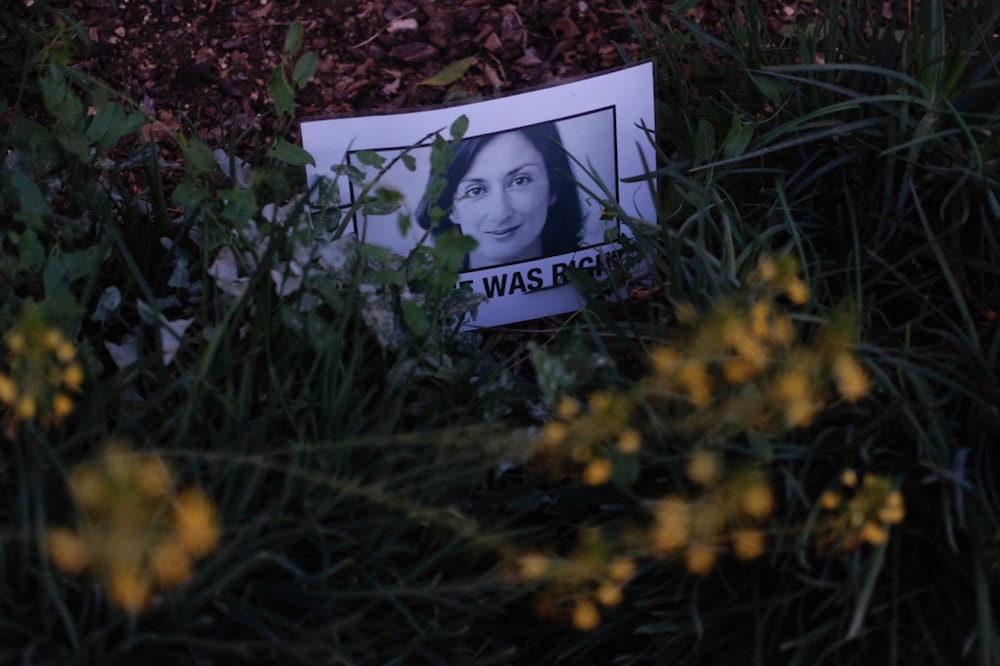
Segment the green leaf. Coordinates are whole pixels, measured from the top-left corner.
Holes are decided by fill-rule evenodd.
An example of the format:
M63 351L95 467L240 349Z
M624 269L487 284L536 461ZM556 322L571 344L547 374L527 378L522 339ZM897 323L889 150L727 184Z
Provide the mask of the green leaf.
M461 140L464 136L469 126L469 120L467 116L461 115L454 121L449 130L452 137L453 141L457 142Z
M292 79L297 87L303 87L315 73L318 66L318 55L314 51L309 51L301 56L295 64L293 70Z
M738 113L734 113L732 119L722 150L722 155L723 159L729 159L741 155L749 144L753 136L755 129L754 125L743 123Z
M304 166L308 164L315 165L315 162L312 156L302 148L278 136L274 145L267 153L267 157L272 158L293 166Z
M404 321L409 329L419 337L423 337L427 335L430 327L430 321L423 307L410 300L402 299L400 302Z
M209 173L215 169L217 165L212 152L205 143L196 138L193 138L186 141L181 141L181 147L187 162L186 163L189 172L193 175Z
M708 120L703 118L698 121L695 139L695 163L700 164L709 160L714 156L716 145L716 137L714 125Z
M102 245L96 245L87 249L62 254L51 257L45 265L43 272L43 283L46 296L51 297L60 292L68 291L70 284L80 279L96 272L109 255L108 248Z
M450 64L445 67L432 76L420 81L418 85L422 85L440 87L447 86L459 80L478 59L474 57L467 57Z
M186 179L175 188L172 197L174 204L186 209L190 209L194 208L203 202L209 196L209 192L192 179Z
M295 21L290 25L285 38L283 49L283 55L290 56L296 52L302 47L304 36L304 30L301 22Z
M369 166L380 170L385 162L385 158L374 151L370 150L360 150L355 153L355 156L362 165Z
M19 256L22 270L31 271L42 265L45 259L45 250L34 231L29 229L22 234L18 242Z
M279 116L284 117L290 116L294 110L294 93L286 78L283 70L279 67L272 70L269 89L272 101Z
M407 153L400 154L400 158L406 169L411 172L415 171L417 166L416 159L411 155Z
M38 185L26 174L17 170L9 170L2 174L9 178L8 186L12 188L16 194L20 209L13 217L29 226L37 226L42 224L45 217L52 213L52 209Z

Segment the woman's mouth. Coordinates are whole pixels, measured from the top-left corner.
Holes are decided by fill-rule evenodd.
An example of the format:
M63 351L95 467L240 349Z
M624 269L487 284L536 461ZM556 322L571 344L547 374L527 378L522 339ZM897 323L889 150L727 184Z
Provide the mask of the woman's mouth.
M495 239L502 240L511 236L520 228L520 224L515 226L483 232L487 235Z

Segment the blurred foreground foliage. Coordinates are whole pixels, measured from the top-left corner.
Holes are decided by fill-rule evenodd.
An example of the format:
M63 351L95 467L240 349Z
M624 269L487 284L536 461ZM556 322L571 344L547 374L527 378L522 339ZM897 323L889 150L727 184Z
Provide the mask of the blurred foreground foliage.
M0 200L0 410L4 433L0 488L0 663L600 663L643 664L1000 663L997 614L1000 538L997 438L1000 427L1000 213L998 12L992 3L913 2L913 19L885 18L880 5L825 1L779 35L767 29L756 3L735 2L722 39L700 27L696 2L676 2L655 15L632 7L637 38L658 65L658 161L645 177L658 188L658 220L633 220L611 200L604 203L633 232L620 253L624 268L602 283L571 275L590 299L582 312L524 330L462 331L459 324L478 302L453 285L464 249L459 240L400 257L357 242L348 231L354 212L394 202L376 183L356 182L366 196L346 211L331 187L307 193L301 169L312 158L285 138L233 137L231 146L207 146L194 135L176 134L182 162L166 161L140 108L72 68L71 45L86 39L53 1L0 7ZM277 124L290 128L295 94L316 67L296 24L269 85ZM431 145L444 152L464 131L458 123ZM603 296L623 288L631 298L610 303Z

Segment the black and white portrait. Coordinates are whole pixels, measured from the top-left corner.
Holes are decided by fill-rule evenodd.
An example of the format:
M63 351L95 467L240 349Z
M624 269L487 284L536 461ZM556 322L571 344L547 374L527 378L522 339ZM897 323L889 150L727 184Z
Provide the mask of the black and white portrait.
M654 207L648 183L628 181L656 162L648 132L653 130L652 64L647 63L568 83L464 105L392 115L310 120L301 123L303 146L317 162L306 170L311 183L345 165L360 172L395 204L389 208L362 208L352 221L358 239L405 256L420 244L432 245L445 234L460 234L471 239L459 282L486 297L474 325L490 326L578 309L582 302L563 274L569 266L597 271L605 254L615 248L607 239L626 232L616 219L604 213L602 201L614 199L635 218L653 220ZM359 186L345 178L337 179L343 202L355 201L362 194ZM469 122L459 141L449 136L449 129L460 116ZM434 136L449 142L445 161L431 148Z

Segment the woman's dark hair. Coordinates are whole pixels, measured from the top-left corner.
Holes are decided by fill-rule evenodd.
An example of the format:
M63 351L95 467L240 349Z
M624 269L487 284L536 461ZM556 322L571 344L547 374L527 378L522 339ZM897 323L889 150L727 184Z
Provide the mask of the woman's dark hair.
M542 155L553 199L541 236L542 256L556 255L577 249L581 239L584 217L576 185L573 181L569 158L563 146L558 128L550 122L512 130L521 133ZM426 193L418 205L415 215L416 222L424 229L431 229L430 209L437 205L444 213L431 232L436 236L459 227L449 219L459 183L470 168L479 151L500 134L492 134L462 140L454 150L453 158L443 175L446 183L439 197L435 200L428 200Z

